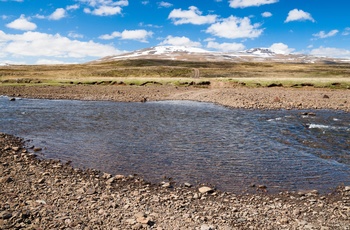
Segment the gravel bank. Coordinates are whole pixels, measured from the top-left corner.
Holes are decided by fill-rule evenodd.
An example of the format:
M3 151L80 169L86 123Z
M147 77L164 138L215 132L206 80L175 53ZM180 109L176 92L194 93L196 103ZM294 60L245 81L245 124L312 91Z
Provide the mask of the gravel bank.
M198 229L202 230L217 229L350 229L350 186L341 187L331 194L319 195L317 191L289 192L271 195L263 193L264 187L258 188L257 194L239 195L214 191L205 186L193 187L179 186L173 187L170 180L158 185L149 184L137 176L123 175L111 175L93 170L85 170L75 169L68 164L64 164L56 160L40 160L35 157L35 149L25 149L21 139L5 134L0 134L0 229Z
M246 87L234 86L226 84L212 83L211 87L205 88L191 87L178 87L166 85L125 86L117 85L82 85L60 86L32 86L28 87L22 86L0 86L0 95L17 96L31 98L66 99L93 100L104 100L133 102L163 100L189 100L211 102L235 108L262 109L333 109L337 110L350 111L350 90L346 89L336 89L338 90L315 88L311 87L297 88L271 87L272 88L262 87L252 88Z

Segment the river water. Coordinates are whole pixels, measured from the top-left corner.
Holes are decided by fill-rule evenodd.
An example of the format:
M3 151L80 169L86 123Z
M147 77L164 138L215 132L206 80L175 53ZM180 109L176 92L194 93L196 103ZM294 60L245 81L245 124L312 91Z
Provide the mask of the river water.
M344 112L323 110L317 111L302 111L284 110L270 111L233 109L213 104L187 101L170 101L139 103L102 102L90 101L19 99L10 102L8 97L0 97L0 132L16 135L31 140L28 144L43 148L42 153L38 153L40 157L59 159L63 161L71 161L74 166L85 168L94 168L113 174L137 174L149 181L157 183L169 177L178 183L207 183L221 190L239 193L253 191L252 184L263 185L271 192L317 189L321 192L327 192L339 185L350 185L350 115Z

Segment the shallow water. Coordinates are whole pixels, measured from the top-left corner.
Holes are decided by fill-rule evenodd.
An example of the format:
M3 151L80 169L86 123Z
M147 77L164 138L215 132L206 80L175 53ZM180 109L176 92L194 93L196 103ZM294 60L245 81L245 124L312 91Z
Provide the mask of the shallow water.
M289 190L301 190L316 189L323 192L342 184L350 184L350 117L348 113L336 111L313 111L317 116L302 115L303 111L269 111L234 109L212 104L186 101L173 101L138 103L99 102L91 101L18 99L14 102L5 97L0 97L0 131L30 139L30 144L44 148L42 157L60 159L64 161L72 161L73 165L85 168L90 167L114 174L137 174L152 182L162 181L164 177L171 177L176 183L209 183L224 191L241 192L251 189L250 184L262 184L267 186L269 191L274 192Z

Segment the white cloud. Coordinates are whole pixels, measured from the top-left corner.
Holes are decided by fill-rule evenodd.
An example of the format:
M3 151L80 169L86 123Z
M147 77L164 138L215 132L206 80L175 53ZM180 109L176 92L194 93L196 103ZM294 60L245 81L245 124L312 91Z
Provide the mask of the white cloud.
M350 50L336 48L328 47L322 47L321 45L321 47L314 49L310 51L310 54L316 56L321 56L339 58L343 58L350 59Z
M348 28L345 28L342 34L344 36L350 35L350 27L346 27Z
M95 10L88 9L90 8L85 8L84 11L86 13L95 15L100 16L107 16L119 14L121 13L122 8L118 6L114 7L108 6L101 6L98 8L93 9Z
M141 4L146 5L150 4L149 3L149 1L142 1Z
M120 37L118 38L125 40L136 40L142 42L148 42L147 39L147 38L152 37L153 33L154 32L143 30L125 30L122 32L118 32L116 31L110 34L101 35L99 38L105 40L109 40Z
M198 8L194 6L190 6L189 9L190 10L175 9L171 11L167 19L171 19L175 25L188 24L193 24L198 25L214 23L216 21L217 15L212 15L202 16L202 12L198 10Z
M272 4L277 2L280 0L229 0L230 3L230 7L235 8L242 8L254 6L258 6L268 4Z
M264 29L259 29L260 25L261 24L251 24L251 22L249 18L248 17L240 18L234 16L230 16L230 17L225 19L220 22L211 25L206 31L206 32L219 37L234 39L241 38L254 38L258 37L262 34L263 30Z
M40 65L49 65L64 64L76 64L76 63L61 61L62 60L48 59L40 59L36 61L35 64Z
M172 3L161 1L163 2L159 2L158 5L159 7L164 8L168 8L173 6L173 4L170 4Z
M122 10L122 7L128 6L128 1L126 0L115 1L111 0L77 0L80 2L89 6L89 7L84 8L84 12L88 14L91 14L99 16L108 16L120 14Z
M75 10L79 9L80 6L77 4L73 4L75 5L70 5L66 7L66 10L69 10L67 11L71 10Z
M264 17L267 18L267 17L271 17L272 15L272 13L270 12L265 12L261 14L263 18Z
M31 22L26 18L25 19L25 15L22 14L19 18L11 22L6 25L9 28L14 29L27 31L31 30L35 30L37 27L37 25L36 24Z
M340 31L337 30L331 30L331 31L327 33L324 31L320 31L319 33L313 34L314 37L321 38L321 39L334 36Z
M239 43L218 43L213 41L209 41L206 48L213 49L224 52L229 52L240 51L245 49L245 46L243 44Z
M92 41L84 41L72 40L66 37L64 37L58 34L49 34L37 32L25 32L22 34L7 34L0 30L0 57L4 57L8 59L15 57L17 59L27 57L43 58L45 59L54 57L56 59L60 58L71 59L77 59L93 57L102 57L117 54L122 52L113 47L113 46L96 43Z
M75 39L80 38L84 38L84 35L75 33L73 32L69 32L68 35L68 37L74 38Z
M277 54L284 54L286 55L291 53L296 49L292 48L289 48L288 45L287 45L283 43L275 43L273 44L268 48L272 51Z
M48 18L51 20L59 20L65 17L66 17L66 10L62 8L57 8Z
M315 21L312 17L310 13L306 12L305 12L302 10L294 9L289 12L287 17L285 21L285 23L293 21L304 21L309 20L313 22L315 22Z
M160 43L159 45L166 45L179 46L196 47L201 47L201 43L200 42L196 42L192 41L187 37L183 36L181 37L177 37L179 36L174 37L170 35L168 36L167 36L165 40Z

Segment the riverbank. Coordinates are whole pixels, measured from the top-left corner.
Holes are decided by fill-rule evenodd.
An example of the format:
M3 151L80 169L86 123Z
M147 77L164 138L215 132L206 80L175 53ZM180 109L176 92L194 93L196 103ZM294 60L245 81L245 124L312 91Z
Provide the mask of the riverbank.
M83 170L74 168L57 160L40 160L35 157L35 151L40 149L26 149L21 139L5 134L0 134L0 229L156 229L330 229L349 229L350 223L350 186L338 188L334 193L319 195L316 191L288 192L271 195L263 193L263 188L257 188L257 194L239 195L214 191L204 186L194 187L172 187L171 182L167 181L158 185L150 184L137 176L123 175L111 175L93 170Z
M208 87L183 86L179 87L170 85L154 85L136 86L114 85L76 85L54 86L0 86L0 95L5 95L13 97L60 99L97 100L124 101L133 102L163 100L190 100L207 102L211 102L235 108L258 109L326 109L350 111L350 89L336 89L305 87L300 88L276 87L257 87L253 88L214 82Z

